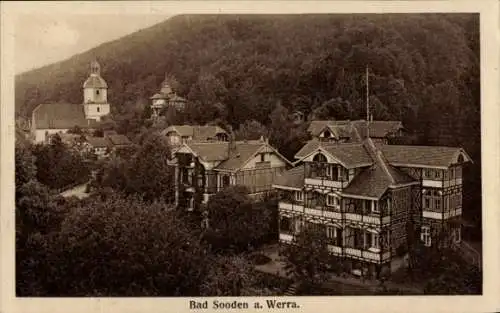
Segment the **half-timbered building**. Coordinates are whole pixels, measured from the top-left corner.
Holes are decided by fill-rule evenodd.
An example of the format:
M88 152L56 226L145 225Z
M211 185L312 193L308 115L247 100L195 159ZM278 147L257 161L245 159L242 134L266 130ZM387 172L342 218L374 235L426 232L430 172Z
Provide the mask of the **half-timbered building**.
M328 141L312 140L297 153L298 165L277 178L273 186L282 194L279 204L280 224L280 243L289 244L306 224L323 229L330 241L329 248L330 252L346 261L352 272L358 275L377 276L383 271L394 271L402 265L408 252L409 232L420 232L425 245L432 245L432 235L438 232L446 234L451 241L460 241L460 219L462 211L462 166L471 160L462 148L388 145L380 141L376 142L368 137L361 141L352 143L340 143Z
M170 164L175 167L175 206L191 211L199 209L201 205L207 203L210 196L229 186L236 185L246 186L251 196L258 196L272 190L272 185L276 177L291 167L291 163L285 158L265 140L235 141L200 142L192 141L186 142L176 149Z

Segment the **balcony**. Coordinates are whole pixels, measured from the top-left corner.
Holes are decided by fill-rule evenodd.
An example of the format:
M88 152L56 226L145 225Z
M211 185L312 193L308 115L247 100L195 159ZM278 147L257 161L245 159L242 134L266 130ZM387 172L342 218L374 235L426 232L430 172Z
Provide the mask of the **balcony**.
M296 204L285 202L279 202L279 206L278 204L280 210L282 209L295 212L301 212L301 214L304 210L304 208L302 204Z
M353 248L347 247L349 248L345 248L345 255L357 258L364 259L376 262L383 262L389 260L390 256L390 252L388 251L381 253L382 252L375 250L377 249L369 250L365 250L354 248Z
M362 222L364 223L376 225L381 225L388 224L390 221L390 216L385 216L381 218L380 216L366 215L364 215L356 213L345 213L345 219L348 221Z
M280 232L279 237L280 242L291 243L293 240L293 235L286 233L281 233Z
M424 218L434 219L438 220L447 219L454 217L461 216L462 214L462 210L460 207L459 209L446 211L447 212L438 212L425 210L422 212Z
M305 178L305 184L307 185L320 186L335 188L342 188L348 185L345 183L338 181L334 181L327 178Z
M390 216L386 216L382 217L371 215L364 215L356 213L343 213L338 211L322 210L321 207L312 208L306 207L304 208L303 204L298 204L286 202L279 202L279 209L299 213L304 213L310 215L321 217L325 217L340 220L342 219L342 214L344 214L345 221L350 221L364 223L373 225L378 226L387 225L390 221Z

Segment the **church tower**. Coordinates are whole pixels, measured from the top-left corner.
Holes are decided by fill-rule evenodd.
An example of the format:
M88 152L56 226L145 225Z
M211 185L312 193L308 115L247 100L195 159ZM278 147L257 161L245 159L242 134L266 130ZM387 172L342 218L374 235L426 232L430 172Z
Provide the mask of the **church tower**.
M101 117L106 115L110 113L110 105L107 101L107 90L108 86L104 79L100 75L101 66L97 61L92 61L90 65L90 74L89 76L83 85L84 107L85 115L87 119L93 119L99 121Z

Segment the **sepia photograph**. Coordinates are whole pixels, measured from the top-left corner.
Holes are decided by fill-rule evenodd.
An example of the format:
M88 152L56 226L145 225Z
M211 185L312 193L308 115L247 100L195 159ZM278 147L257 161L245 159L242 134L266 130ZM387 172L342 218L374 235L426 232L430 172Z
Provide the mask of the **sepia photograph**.
M480 296L484 294L484 162L481 18L479 12L339 13L186 13L152 12L148 14L62 13L46 12L18 14L13 22L13 161L13 190L14 289L16 298L93 297L185 297L185 311L249 309L299 310L301 296ZM260 297L260 307L253 303L232 297Z

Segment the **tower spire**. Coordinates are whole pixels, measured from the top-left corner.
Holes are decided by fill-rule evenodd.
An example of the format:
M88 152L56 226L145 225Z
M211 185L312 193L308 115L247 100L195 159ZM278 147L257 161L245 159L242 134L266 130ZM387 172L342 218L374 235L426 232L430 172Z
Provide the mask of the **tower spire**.
M90 67L90 73L91 75L95 75L100 76L100 64L98 63L96 59L95 59L91 62Z

